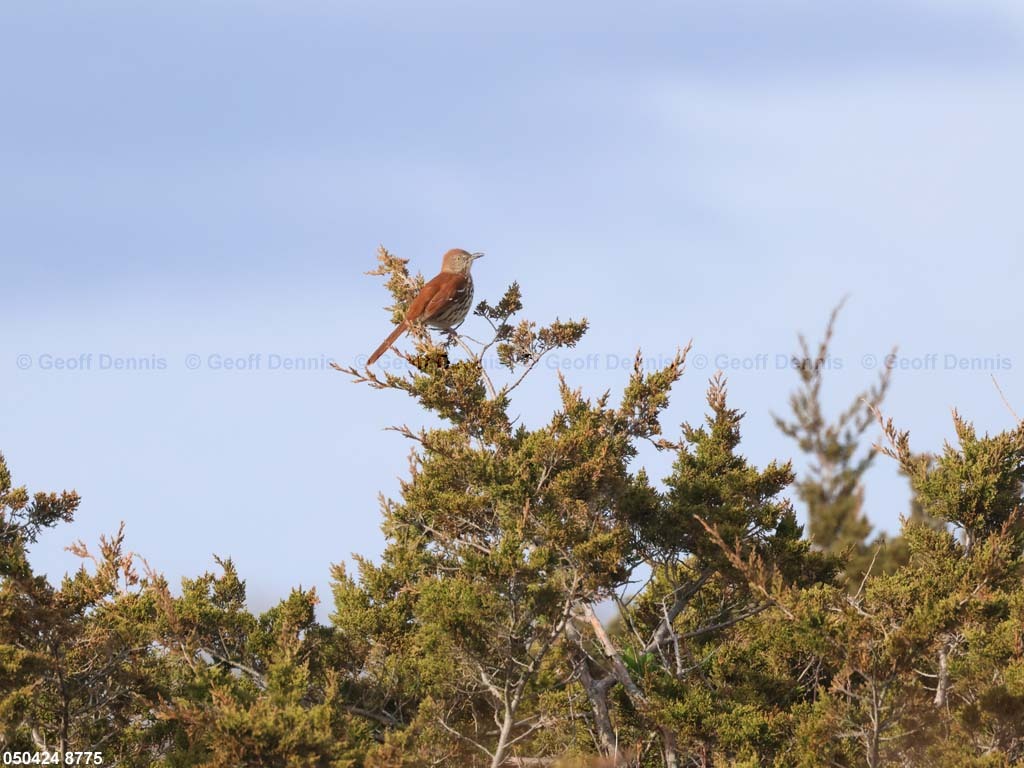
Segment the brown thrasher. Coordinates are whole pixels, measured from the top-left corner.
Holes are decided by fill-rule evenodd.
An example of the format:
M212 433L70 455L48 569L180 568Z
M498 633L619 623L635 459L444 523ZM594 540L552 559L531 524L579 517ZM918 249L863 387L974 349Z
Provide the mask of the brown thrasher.
M444 254L440 273L425 284L409 305L405 317L368 359L366 365L372 365L411 325L419 324L445 331L451 331L463 322L469 311L473 297L473 283L470 272L473 262L485 254L471 253L461 249L453 249Z

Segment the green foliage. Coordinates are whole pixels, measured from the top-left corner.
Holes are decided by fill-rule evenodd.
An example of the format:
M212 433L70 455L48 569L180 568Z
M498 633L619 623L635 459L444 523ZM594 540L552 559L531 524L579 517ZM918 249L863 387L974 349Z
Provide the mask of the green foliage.
M916 510L882 551L863 513L863 478L874 457L860 446L888 386L888 372L833 423L824 418L820 394L835 314L815 352L802 340L792 421L776 421L810 458L810 471L800 478L784 460L757 467L742 452L743 414L729 403L724 378L711 379L704 422L683 424L679 440L666 439L661 419L684 369L688 346L664 367L649 371L640 353L621 395L588 396L559 376L557 407L543 420L510 415L514 392L548 352L575 346L588 328L585 320L535 324L522 318L523 291L514 283L496 303L479 302L474 318L490 327L489 339L434 338L417 328L411 369L401 374L346 370L357 382L410 396L431 416L429 429L395 428L415 446L397 498L379 500L386 547L377 560L355 557L355 569L333 566L331 623L316 621L316 591L298 589L261 615L248 609L245 583L230 558L215 558L217 568L172 588L157 571L138 572L122 533L101 540L95 554L80 542L71 547L84 566L57 585L33 573L27 551L79 506L75 493L31 495L15 486L0 455L0 745L5 750L103 750L107 764L180 768L235 766L414 768L431 765L678 768L682 766L1000 766L1024 763L1024 426L983 437L956 414L957 442L936 455L911 452L909 436L884 422L885 451L913 484ZM423 281L382 248L376 274L385 277L396 321ZM636 461L644 441L672 456L672 469L658 483ZM804 536L788 496L794 492L808 505L811 539Z
M943 453L933 462L911 454L905 434L895 437L893 453L909 476L924 510L928 515L949 521L965 532L965 547L970 548L978 539L1008 527L1018 534L1021 530L1020 521L1021 488L1024 483L1024 424L1019 424L1016 429L990 437L978 437L972 425L954 411L953 418L959 446L945 445Z
M103 538L95 557L80 542L70 548L93 565L91 572L84 567L55 587L32 571L25 547L38 541L43 530L71 519L80 501L75 493L35 494L31 501L24 487L14 488L5 460L0 456L0 643L0 739L5 749L26 751L84 749L100 744L127 765L145 765L145 748L137 737L139 724L156 702L157 688L149 678L159 661L150 657L147 632L138 630L153 607L139 584L131 555L123 551L123 531L109 539Z
M832 311L821 341L814 350L803 336L799 336L800 352L791 359L801 386L790 396L791 421L775 416L775 423L785 435L793 439L809 460L808 472L796 483L798 495L806 506L811 540L819 550L845 557L847 585L853 591L868 572L890 572L906 558L901 541L888 542L883 534L869 542L872 527L865 514L863 478L878 454L869 447L865 451L862 440L888 390L892 370L884 365L875 384L854 397L850 405L832 421L827 420L822 402L823 378L833 361L830 350L837 318L845 300Z

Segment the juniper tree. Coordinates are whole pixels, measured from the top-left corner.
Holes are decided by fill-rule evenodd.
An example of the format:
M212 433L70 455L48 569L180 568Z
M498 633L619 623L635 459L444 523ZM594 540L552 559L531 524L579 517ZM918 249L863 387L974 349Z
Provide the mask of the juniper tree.
M806 473L796 481L797 493L806 506L809 532L812 543L822 551L847 557L846 573L849 587L853 590L870 567L883 572L891 570L900 562L902 546L898 541L893 545L883 533L869 542L872 526L864 512L863 477L874 461L877 453L864 444L864 434L874 421L873 411L881 405L890 386L891 366L884 364L873 386L855 396L851 404L832 421L826 417L822 400L822 385L833 360L830 349L838 316L845 299L831 313L822 339L813 350L804 335L799 336L800 352L792 357L792 365L800 380L800 387L790 396L791 418L773 417L782 433L795 440L809 461Z
M342 694L345 665L335 656L331 630L318 624L313 611L318 600L315 590L294 589L288 597L258 616L246 608L246 588L231 559L216 559L221 571L182 581L180 595L173 596L164 578L152 573L147 586L156 606L152 622L154 639L169 667L164 693L153 714L163 728L161 749L169 766L212 768L226 765L257 768L355 768L373 736L366 718L354 716Z
M80 501L75 493L28 495L24 488L14 488L6 464L0 455L0 743L7 752L100 751L106 764L147 766L355 766L372 737L364 717L354 715L341 695L344 666L334 655L329 630L314 621L315 592L299 590L259 617L245 608L245 587L230 560L219 561L224 573L183 580L180 596L172 596L165 579L153 572L138 574L134 555L125 549L123 527L116 536L102 539L95 553L79 541L68 548L83 559L82 567L56 587L32 570L26 552L44 530L71 519Z
M955 415L959 446L950 445L934 460L910 451L909 436L885 422L885 453L899 461L929 517L947 519L964 532L959 542L953 532L924 520L905 519L902 535L909 555L906 564L892 572L861 580L854 594L827 587L792 594L799 632L771 629L763 635L762 654L780 666L795 663L813 671L816 690L806 704L795 709L791 740L792 764L805 766L906 765L967 766L1010 765L1024 759L1024 624L1024 566L1020 520L1024 474L1024 430L1020 427L992 437L978 437L969 424Z
M1021 512L1024 471L1024 426L983 437L955 414L957 441L936 454L911 452L909 436L884 423L885 450L910 480L920 512L903 521L904 559L867 576L836 580L838 544L823 552L803 537L786 494L795 481L789 463L751 464L740 452L742 416L728 401L724 379L712 379L704 425L684 424L678 441L662 436L661 417L685 365L685 350L666 366L649 368L639 355L622 395L588 397L560 377L555 411L542 419L511 410L517 388L550 350L574 346L586 330L585 320L538 325L519 319L523 298L514 284L497 303L480 302L474 321L491 329L483 342L455 335L435 341L416 328L406 374L346 370L359 383L414 397L434 426L396 428L415 448L397 499L380 499L386 547L379 560L357 559L357 573L334 567L332 626L315 621L316 592L299 588L262 615L247 609L244 581L229 558L175 590L152 569L139 576L120 532L93 551L75 543L84 567L55 586L32 570L26 553L48 528L73 517L76 494L36 494L15 487L0 456L0 734L4 750L103 749L107 764L177 768L225 766L311 766L405 768L433 765L585 768L692 766L1001 766L1024 762L1024 529ZM790 431L831 468L805 481L823 483L844 532L858 530L863 412L827 424L818 402L824 345L801 359L812 362ZM394 297L396 319L418 284L400 260L382 251L380 269ZM675 459L668 477L654 483L636 462L640 443L650 442ZM867 399L879 401L884 376Z
M431 722L423 724L450 737L462 747L461 758L501 766L516 748L528 746L531 735L549 725L537 685L577 606L604 598L622 581L629 558L630 536L616 506L632 482L627 467L636 451L634 441L658 434L657 414L685 362L682 353L663 370L647 376L639 366L620 404L612 408L608 394L592 400L560 381L560 408L538 429L514 424L508 412L509 395L549 350L574 346L586 330L586 321L557 321L541 328L528 321L512 321L522 307L519 287L513 284L495 306L482 301L474 313L491 326L491 338L465 360L449 362L443 349L421 335L407 376L348 370L356 379L376 387L403 390L450 424L446 428L399 430L417 445L399 501L383 501L384 530L389 540L379 567L362 560L358 585L340 568L336 570L336 611L333 619L344 637L366 631L358 610L353 617L352 604L380 605L399 622L381 638L392 652L416 653L415 675L429 680ZM394 288L411 284L404 263L381 251L381 266ZM491 348L507 372L507 382L496 382L483 366ZM409 294L394 290L399 305Z
M75 492L28 494L24 487L14 487L4 457L0 457L0 690L0 742L5 750L34 752L78 750L100 751L128 766L149 764L136 733L150 724L149 709L156 701L148 634L138 620L146 610L146 598L141 589L131 554L124 551L123 532L102 540L95 556L80 542L69 548L89 562L55 588L46 577L32 571L27 550L45 530L72 519L80 500Z
M914 670L928 681L935 707L945 710L948 718L935 718L927 738L917 738L907 745L925 758L940 760L945 764L981 764L993 755L1013 763L1024 760L1024 558L1024 422L993 436L979 436L973 426L954 411L953 418L958 444L947 444L938 456L913 454L908 433L896 431L891 420L884 423L888 443L883 452L896 459L910 480L926 515L947 521L961 533L957 541L952 532L915 526L920 555L907 570L907 578L919 573L933 595L914 598L915 612L929 611L918 623L930 640L925 663L918 659Z
M765 728L776 708L773 701L758 712L746 701L726 697L710 677L715 657L726 652L732 630L766 611L787 610L777 601L781 588L830 580L836 563L810 551L789 501L781 495L793 479L790 465L773 463L760 471L738 453L742 414L728 406L724 378L713 378L708 393L709 413L704 427L683 424L683 440L662 445L678 455L664 491L655 491L643 477L621 507L636 540L639 558L651 569L652 579L631 601L619 600L622 632L611 638L590 609L585 612L596 642L589 647L581 642L580 677L597 710L613 709L622 728L641 734L653 728L659 734L665 765L710 765L722 759L734 760L747 753L763 758L773 753L770 745L759 751L736 734ZM618 702L609 706L609 695L619 693Z
M544 327L513 318L523 309L519 288L514 284L495 306L483 301L474 313L491 327L490 338L474 348L454 337L442 346L420 333L406 375L341 368L359 383L408 393L448 425L431 429L396 428L417 446L399 500L381 500L387 545L379 565L360 559L358 579L336 567L334 620L341 641L367 659L356 689L375 716L404 724L438 747L432 758L501 765L541 743L540 733L558 723L565 734L574 732L551 710L551 693L571 701L573 680L580 678L591 709L587 722L599 751L612 755L618 742L612 697L621 689L640 713L637 733L656 727L669 765L677 765L675 723L630 670L651 656L666 662L679 640L677 621L704 586L714 583L727 598L707 614L694 637L743 620L770 606L772 580L819 579L830 567L808 553L788 502L774 498L791 479L790 467L773 465L760 474L735 453L740 415L726 406L723 381L712 384L709 428L684 428L684 442L673 443L661 437L660 415L685 365L685 351L663 368L648 371L639 355L620 402L612 406L609 392L590 400L559 378L560 406L543 427L512 423L509 395L549 350L575 345L586 329L585 321L555 322ZM655 567L663 590L647 600L667 600L666 614L651 621L644 647L621 647L598 620L595 606L617 594L639 566ZM642 439L680 455L668 492L657 492L630 464ZM382 250L377 274L387 276L396 322L418 283L401 260ZM722 535L761 570L760 592L752 588L749 575L724 556ZM503 382L483 365L491 349L507 371ZM465 358L452 363L447 348L460 345ZM568 740L562 749L581 748Z

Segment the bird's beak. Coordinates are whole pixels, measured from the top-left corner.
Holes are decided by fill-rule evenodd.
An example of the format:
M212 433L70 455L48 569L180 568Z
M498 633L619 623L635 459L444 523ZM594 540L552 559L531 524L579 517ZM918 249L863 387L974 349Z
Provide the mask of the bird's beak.
M477 252L471 254L474 260L478 259L486 255L482 252Z

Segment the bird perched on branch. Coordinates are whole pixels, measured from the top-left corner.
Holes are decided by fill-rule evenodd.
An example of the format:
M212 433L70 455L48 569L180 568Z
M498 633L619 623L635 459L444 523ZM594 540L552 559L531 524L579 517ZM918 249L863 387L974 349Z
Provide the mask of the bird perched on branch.
M368 359L366 365L372 365L412 325L419 324L445 331L452 331L463 322L471 307L473 296L473 283L470 272L473 262L485 254L471 253L461 249L453 249L444 254L440 273L426 283L409 305L405 317Z

